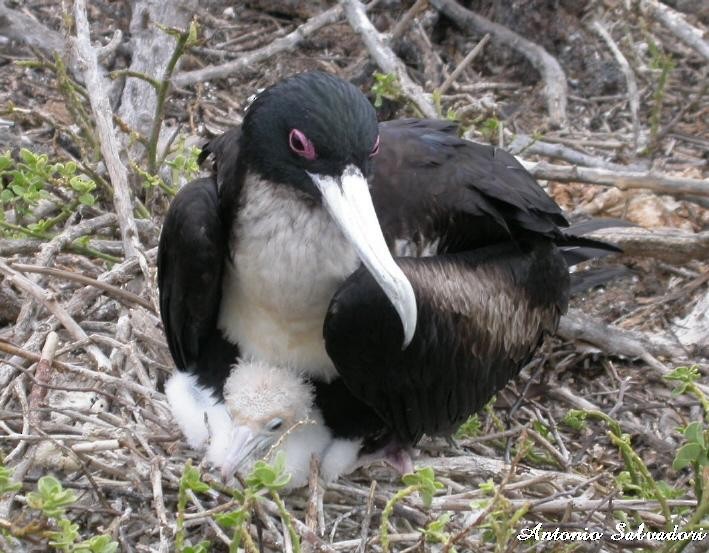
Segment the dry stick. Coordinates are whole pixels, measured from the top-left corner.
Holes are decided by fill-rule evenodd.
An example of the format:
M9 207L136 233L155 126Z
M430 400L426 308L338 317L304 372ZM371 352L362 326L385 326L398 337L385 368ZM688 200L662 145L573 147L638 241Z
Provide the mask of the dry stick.
M150 467L150 476L152 487L154 503L154 507L156 512L159 523L159 538L160 542L159 549L159 553L168 553L170 545L168 539L170 532L168 519L164 501L162 483L161 459L158 456L152 459Z
M78 374L97 381L106 384L129 390L151 400L156 399L164 399L164 395L143 386L125 378L118 378L102 372L98 372L75 365L54 360L52 365L61 370ZM41 356L33 352L22 349L9 342L0 339L0 351L34 362L40 361Z
M35 300L42 304L54 315L76 340L88 340L88 336L80 326L52 295L35 283L12 268L4 262L0 260L0 272L6 275L7 280L15 286L21 289L32 296ZM98 368L105 371L110 369L110 363L108 359L98 347L94 345L88 345L86 349L93 359Z
M394 41L401 37L405 33L413 19L420 13L425 10L428 5L428 0L416 0L416 1L396 24L390 34L390 40Z
M342 0L342 5L350 25L356 33L360 35L373 59L384 73L395 75L404 95L408 97L424 116L430 118L439 118L434 106L420 86L409 77L404 64L387 44L385 40L367 17L364 5L358 0Z
M461 6L453 0L431 0L431 4L442 13L451 19L460 27L472 33L490 33L495 40L512 48L524 56L541 75L544 82L544 90L551 126L560 127L566 125L567 89L567 81L563 70L556 59L540 46L524 38L507 28L491 21Z
M83 236L91 234L103 228L115 224L117 217L113 214L106 214L90 219L86 219L74 225L69 226L41 246L39 254L37 256L37 264L48 267L63 248L69 245L75 240ZM16 322L16 327L25 327L29 319L35 319L37 315L37 306L36 302L32 301L24 305ZM37 278L32 280L39 282Z
M40 422L40 416L42 412L40 409L49 388L41 385L49 383L51 379L52 365L58 342L58 335L54 332L49 332L35 371L34 379L35 381L31 389L28 401L28 414L30 426L37 426ZM22 482L26 474L33 464L38 444L31 444L20 461L13 469L13 481ZM16 494L12 493L9 497L4 498L0 510L4 514L8 514ZM25 434L25 428L22 433Z
M360 542L356 549L355 553L365 553L371 521L374 504L375 494L377 482L376 480L372 480L367 501L365 512L362 521L360 533Z
M232 61L222 64L205 67L201 69L179 73L171 79L175 86L187 86L195 83L232 76L252 67L257 64L279 53L294 49L308 37L316 31L325 26L336 22L342 15L342 6L335 6L322 13L309 19L286 36L274 40L264 47L247 53Z
M147 284L151 282L147 260L142 252L136 224L133 214L127 170L120 159L119 147L116 130L113 126L113 114L106 89L104 76L100 73L96 52L90 43L90 30L86 12L86 0L74 0L74 12L77 35L74 44L78 60L83 67L85 83L96 124L102 155L112 182L114 204L117 214L126 257L137 257Z
M640 227L624 227L601 229L590 233L586 236L601 240L608 241L620 247L624 255L640 257L650 257L664 261L671 264L681 265L693 260L704 260L709 259L709 231L694 233L672 228L657 228L652 230Z
M454 70L439 88L438 91L440 94L444 94L456 80L462 72L479 54L490 39L490 33L486 33L483 37L458 65Z
M637 152L640 131L639 114L639 95L637 83L634 73L629 63L613 39L610 33L599 20L594 20L590 27L602 38L609 48L620 68L625 78L626 83L633 130L633 148Z
M663 25L679 39L691 48L697 51L705 60L709 61L709 43L705 40L703 31L692 26L685 20L684 15L661 3L656 0L640 0L640 9L646 12Z
M10 262L11 266L21 272L36 273L48 275L66 279L81 283L90 286L96 287L121 300L141 306L149 310L154 313L156 312L152 304L139 296L130 292L76 272L58 269Z
M674 195L689 195L709 197L709 181L660 174L653 171L642 172L636 171L614 171L600 168L578 167L555 165L544 162L531 162L521 161L526 170L530 172L535 178L564 182L582 182L607 186L613 186L622 190L631 189L647 189L661 194Z
M318 533L318 507L320 491L319 480L319 473L320 463L317 455L313 453L310 459L308 486L309 491L305 522L308 528L313 532Z
M591 167L597 167L610 170L619 171L625 171L639 169L639 165L634 167L613 163L599 156L594 156L574 149L559 143L553 143L535 139L531 136L523 134L514 134L506 130L504 134L507 140L513 140L508 145L506 149L515 155L523 155L534 154L556 159L560 159L576 165Z

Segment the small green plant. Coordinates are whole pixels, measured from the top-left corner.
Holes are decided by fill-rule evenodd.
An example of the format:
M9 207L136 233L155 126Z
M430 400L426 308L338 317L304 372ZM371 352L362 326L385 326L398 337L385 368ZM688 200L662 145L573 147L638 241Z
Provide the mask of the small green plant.
M374 105L376 108L380 108L383 104L384 99L392 101L399 101L402 97L402 92L397 78L395 74L391 73L384 74L379 72L374 72L374 83L370 89L375 94Z
M60 481L49 475L40 478L35 491L31 491L26 495L27 505L38 512L40 516L29 525L25 527L16 527L12 525L3 529L7 534L18 540L30 539L34 542L38 539L47 539L50 546L63 553L116 553L119 545L108 536L104 535L93 536L80 542L80 526L66 517L66 509L72 506L77 500L75 494L70 490L64 489ZM12 471L0 464L0 496L17 491L22 486L12 481Z
M477 413L472 415L460 426L456 432L455 437L458 439L475 437L480 435L483 427L478 414Z
M248 553L257 553L258 549L254 543L248 531L248 525L251 519L251 513L255 503L266 493L270 495L276 505L289 533L293 547L293 551L297 553L301 551L301 546L299 537L295 530L292 516L278 493L290 482L291 476L285 472L285 457L281 451L276 456L272 464L258 460L245 480L246 486L243 491L232 490L232 495L240 504L238 508L226 513L219 514L214 519L224 527L232 530L232 542L229 553L236 553L242 545Z
M653 95L653 104L650 116L650 132L651 138L653 141L659 129L664 98L669 77L676 65L672 57L661 50L654 41L648 35L648 49L650 56L650 66L659 72Z
M414 473L403 475L402 480L406 487L400 490L389 499L382 513L381 522L379 532L382 549L385 553L389 551L388 527L390 519L396 505L407 497L416 493L420 493L424 507L430 507L433 497L438 490L443 489L444 485L435 479L435 474L432 468L427 467L418 470Z
M185 536L185 529L184 525L185 515L188 499L188 491L199 493L205 493L211 490L209 485L201 480L201 475L198 469L192 466L191 459L187 460L178 487L178 496L175 541L175 549L177 553L201 553L208 550L209 542L203 541L195 545L187 543Z
M76 502L76 495L70 490L64 490L60 482L55 478L51 476L44 476L38 480L37 491L27 493L27 502L30 507L39 510L48 518L56 518L65 516L65 508Z
M497 142L498 136L501 126L500 120L496 117L491 117L483 120L479 125L479 130L482 135L490 142Z
M450 540L451 534L445 530L451 518L451 513L444 513L435 520L431 522L424 528L420 529L424 536L426 543L440 543L445 544ZM457 553L456 547L450 546L449 551L452 553Z

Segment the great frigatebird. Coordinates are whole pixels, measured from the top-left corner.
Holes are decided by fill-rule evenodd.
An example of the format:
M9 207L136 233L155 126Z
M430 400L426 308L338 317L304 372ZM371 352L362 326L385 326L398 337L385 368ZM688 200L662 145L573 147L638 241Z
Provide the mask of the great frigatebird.
M247 459L266 452L276 442L284 449L294 485L304 484L311 452L321 456L323 474L330 479L366 461L384 457L404 471L411 466L406 451L424 435L449 435L522 369L547 333L553 332L568 302L569 273L563 250L575 247L574 261L589 257L587 246L609 251L613 247L570 235L562 211L513 156L500 149L458 138L455 125L445 121L402 119L378 124L373 106L356 87L332 75L312 71L291 77L261 92L248 109L243 124L209 143L202 154L215 156L215 174L186 185L173 200L161 234L158 262L161 313L169 345L178 370L165 387L174 415L191 445L202 448L209 440L208 458L229 473Z

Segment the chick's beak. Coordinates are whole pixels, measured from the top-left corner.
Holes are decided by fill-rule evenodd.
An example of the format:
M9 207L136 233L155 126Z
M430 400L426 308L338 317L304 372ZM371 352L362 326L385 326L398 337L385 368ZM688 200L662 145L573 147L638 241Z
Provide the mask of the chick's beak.
M231 478L238 469L245 465L249 461L265 451L270 444L270 437L254 433L248 426L235 426L231 432L229 445L223 462L221 471L222 479L226 481Z

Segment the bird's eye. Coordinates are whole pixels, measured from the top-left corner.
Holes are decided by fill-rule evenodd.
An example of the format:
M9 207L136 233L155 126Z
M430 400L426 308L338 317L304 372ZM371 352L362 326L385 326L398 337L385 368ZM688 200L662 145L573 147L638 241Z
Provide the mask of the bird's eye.
M279 429L282 425L283 424L283 420L279 418L273 418L267 425L267 430L271 431L275 431Z
M306 137L304 133L297 129L291 129L289 136L289 145L292 151L298 155L308 160L314 160L318 157L313 143Z
M379 153L380 147L380 139L379 134L376 139L375 143L370 152L369 157L373 157L377 155Z

